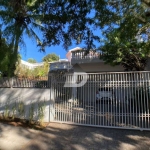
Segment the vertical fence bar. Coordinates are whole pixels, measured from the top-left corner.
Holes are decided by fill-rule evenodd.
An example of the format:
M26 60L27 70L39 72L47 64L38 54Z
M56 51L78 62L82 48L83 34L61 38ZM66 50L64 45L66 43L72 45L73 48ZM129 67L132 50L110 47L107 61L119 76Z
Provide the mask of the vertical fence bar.
M76 86L75 91L76 97L77 109L77 123L80 123L80 116L79 103L79 99L77 97L77 90L76 92L77 88ZM77 84L79 81L79 75L77 75L76 79L77 77Z
M89 114L89 124L91 125L92 121L92 117L91 104L92 106L91 101L91 93L90 95L91 91L91 85L90 78L91 80L91 75L89 73L89 97L88 95L89 100L88 104L89 112L90 116Z
M105 114L104 107L104 103L101 97L101 103L103 107L103 114L102 112L103 116L103 126L105 126ZM104 81L105 83L104 75L102 73L102 80L101 89L104 88L103 85Z
M134 123L134 119L133 115L132 110L134 110L134 109L131 102L132 102L133 96L134 95L133 92L133 85L134 77L133 79L134 74L132 72L132 77L130 82L129 85L130 88L129 91L130 94L127 102L127 104L128 102L127 107L129 107L129 119L131 126L132 128Z
M65 94L63 90L64 89L63 86L63 82L62 75L60 75L59 78L59 88L60 90L59 95L61 103L61 107L62 117L62 121L65 122L66 110L65 102L64 95Z
M86 124L87 115L86 108L86 101L85 94L85 90L87 83L85 83L85 85L83 87L83 101L84 115L84 122L82 123Z
M102 126L103 124L103 118L104 116L102 106L102 100L101 99L98 99L98 115L99 113L98 118L98 124ZM102 74L98 74L100 75L97 75L97 78L99 79L98 90L97 88L98 91L98 95L99 93L99 89L101 89L102 85ZM100 98L100 94L99 97Z
M141 84L142 86L141 91L141 95L140 104L142 108L141 112L142 110L141 116L142 114L142 127L143 129L144 117L144 110L143 109L144 107L143 103L144 99L144 91L145 89L143 79L143 73L141 73Z
M120 95L119 96L120 90L119 92L120 83L118 81L118 77L116 73L115 75L116 87L116 91L117 99L119 106L118 117L119 115L119 125L121 125L122 118L121 117L121 108Z
M57 113L58 115L57 120L60 121L61 121L61 115L60 106L60 102L58 98L58 93L59 87L57 87L57 81L59 77L59 75L57 76L56 77L54 84L55 90L54 88L55 97L55 101L57 101Z
M147 86L147 91L148 89L147 96L147 128L149 128L149 121L150 115L149 114L150 102L149 97L150 99L150 94L149 81L149 72L147 72L147 83L148 81Z
M116 122L116 118L117 108L116 110L117 106L117 102L115 96L115 92L114 88L115 90L114 85L114 74L112 73L110 78L112 91L112 114L113 116L112 121L114 126L115 126L117 121Z
M147 81L146 83L146 87L147 91L146 94L146 98L145 103L146 101L146 109L145 107L146 111L145 109L146 116L146 120L145 118L146 122L146 128L149 128L149 109L150 105L149 100L150 97L148 96L150 95L149 92L150 92L149 89L149 73L148 72L144 74L147 75L145 77Z
M97 119L96 121L97 116L96 103L96 87L97 87L96 82L96 75L94 73L93 77L93 81L92 79L93 83L94 92L93 92L95 95L93 95L94 99L93 97L94 103L94 113L95 119L94 117L95 121L95 125L97 125L97 121L96 123Z
M130 75L132 74L128 73L126 74L127 82L127 97L126 97L128 101L129 105L128 105L126 110L125 111L125 118L128 118L124 120L126 120L126 126L129 127L130 121L129 123L130 117L129 119L130 115L129 117L130 109L130 105L131 107L130 100L130 94L131 86L132 82L131 84L132 81L130 79ZM125 106L125 103L124 104Z
M133 121L133 125L135 128L136 124L136 109L135 98L136 84L136 80L135 73L133 73L133 84L132 82L133 86L133 95L131 100L133 100L131 102L132 106L133 110L132 108L133 118L134 118Z
M138 104L137 102L138 110L138 126L141 127L140 122L140 116L141 112L140 111L140 106L139 108L140 104L140 89L141 85L140 78L140 74L138 77L139 86L138 89L137 93L138 91L137 95L138 93Z
M146 73L143 73L144 80L143 78L143 80L145 89L144 94L144 108L143 106L144 112L144 128L147 128L146 119L147 118L146 113L146 98L147 88L147 84Z
M138 111L139 113L138 106L138 92L139 86L138 88L139 84L139 80L138 82L139 78L138 80L138 74L135 73L136 78L136 82L135 93L135 97L134 101L136 106L136 126L138 126Z
M150 117L149 112L149 89L148 89L150 85L149 80L149 72L126 72L118 73L114 72L112 73L99 73L91 74L93 73L88 74L88 80L86 84L82 87L72 88L73 87L65 88L63 87L64 79L59 75L57 79L53 76L57 80L52 84L54 88L55 108L55 121L69 122L70 121L77 124L82 124L96 126L118 127L127 128L133 128L150 129L149 118ZM31 79L23 78L22 80L14 79L14 85L18 87L18 86L27 87L31 87L31 82L37 83L39 81L43 81L47 79L44 77L38 79L34 78L32 82ZM77 83L80 83L83 77L81 74L76 76L78 80ZM70 93L68 96L68 90L71 91L72 89L72 98ZM71 81L71 75L66 78ZM44 82L44 87L48 87L48 82L45 86ZM71 98L71 101L68 100Z
M122 78L121 83L122 88L122 92L121 92L123 95L123 109L122 107L123 111L123 115L125 119L125 125L127 128L128 124L127 126L128 122L128 115L127 111L126 102L124 91L125 90L124 85L123 83L125 74L121 74Z
M110 125L112 126L113 125L112 121L113 117L112 108L112 95L111 82L110 78L111 74L107 74L108 87L110 95L110 99L109 97L110 100L108 100L109 106L109 111L111 116L110 121Z
M143 92L141 101L142 105L142 118L143 116L142 124L142 128L146 127L145 126L144 122L145 124L145 117L146 119L145 112L145 96L146 88L146 84L145 86L146 82L144 81L145 77L143 72L142 74L142 82L143 86L142 84L143 88L142 86L142 92Z

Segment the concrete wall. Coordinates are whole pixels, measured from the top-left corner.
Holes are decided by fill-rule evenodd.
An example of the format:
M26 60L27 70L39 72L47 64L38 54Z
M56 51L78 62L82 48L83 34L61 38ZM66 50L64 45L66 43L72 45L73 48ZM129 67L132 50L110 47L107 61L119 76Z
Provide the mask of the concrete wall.
M121 66L111 66L107 64L105 64L102 62L98 63L92 63L82 64L78 64L74 65L74 71L77 72L117 72L124 71L124 68Z
M2 113L6 111L6 103L9 108L11 115L12 113L12 109L14 105L20 101L22 101L24 103L25 109L25 115L24 113L25 118L29 118L29 113L31 106L32 103L34 107L34 119L36 120L40 119L38 117L38 102L43 102L44 106L45 105L45 109L44 121L49 122L50 120L50 108L52 101L51 103L50 94L50 89L46 89L24 88L0 88L0 112ZM17 111L16 114L17 116ZM45 100L45 103L44 102Z
M74 67L74 71L77 72L123 72L124 70L124 68L120 65L116 66L112 66L104 63L105 62L99 62L97 63L86 63L76 64L72 67ZM145 68L145 71L149 71L150 69L150 59L149 57L147 64Z

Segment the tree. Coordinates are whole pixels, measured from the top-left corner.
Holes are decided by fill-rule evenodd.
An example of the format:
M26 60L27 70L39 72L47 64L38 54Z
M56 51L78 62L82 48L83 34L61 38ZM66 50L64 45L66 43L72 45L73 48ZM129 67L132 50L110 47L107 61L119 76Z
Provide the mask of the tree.
M41 59L45 62L47 62L58 61L59 60L59 56L54 53L50 53L52 54L49 54L42 58L44 59Z
M149 0L126 0L128 1L122 0L118 1L106 0L108 1L102 0L96 0L94 6L96 12L94 16L97 24L97 26L99 26L103 29L104 33L109 33L117 28L118 29L120 29L120 32L124 32L124 38L128 38L126 36L130 37L136 35L141 34L141 35L145 34L149 34L148 30L150 26L149 24L150 14L150 10L148 9L150 5L150 4ZM102 1L102 3L101 4L98 2Z
M110 35L108 36L104 46L101 47L101 48L103 52L103 57L102 57L106 63L108 63L112 65L122 65L125 69L125 71L142 71L145 69L149 52L149 48L150 44L149 42L137 42L136 38L131 41L131 39L125 40L122 38L120 36L118 31L108 34Z
M134 40L135 37L139 35L143 38L146 43L149 39L149 26L150 13L149 8L150 4L149 0L123 0L117 1L107 0L83 0L85 1L77 0L63 0L59 1L45 0L5 0L1 0L0 5L0 18L3 25L3 31L5 36L8 40L8 43L12 45L12 50L16 57L18 52L18 46L24 45L23 35L26 34L37 41L37 46L39 46L41 51L44 51L45 46L58 45L62 42L64 47L67 49L74 42L79 43L84 42L87 49L96 48L94 41L100 38L93 33L94 29L100 28L103 33L106 39L110 33L117 29L117 33L121 33L121 39L127 39ZM42 36L42 39L40 39L36 31L38 30Z
M49 54L44 57L43 57L42 61L43 59L44 65L42 69L39 73L40 74L48 75L49 68L50 66L49 62L58 61L59 60L59 56L54 53L50 53L52 54Z
M9 50L12 48L12 45L7 43L7 41L2 37L2 33L0 31L0 72L1 76L5 77L7 77L5 76L10 77L14 75L14 71L20 59L20 56L17 52L17 57L16 54L12 51Z
M98 5L100 4L95 5L96 11L95 19L97 20L97 25L99 25L103 29L105 37L105 40L103 44L100 48L104 53L104 57L103 58L105 62L110 64L113 65L121 64L125 69L129 71L133 70L140 71L144 70L146 65L148 56L150 52L149 45L150 45L149 36L149 30L150 24L149 26L150 12L148 8L149 8L150 4L148 0L135 0L123 1L125 0L118 1L114 1L108 0L107 2L105 1L103 5Z
M30 57L27 61L27 62L32 63L36 63L37 61L35 59L31 58Z
M7 46L7 51L10 55L9 54L9 58L7 61L10 61L9 65L8 62L5 68L9 68L10 71L11 69L11 74L7 71L2 75L8 76L8 74L12 76L13 75L16 68L16 66L18 55L18 49L19 45L20 47L24 45L23 36L25 34L29 35L28 36L28 37L36 39L37 43L41 46L41 42L39 38L33 29L35 28L41 30L42 30L42 25L39 23L38 22L37 15L34 10L35 10L35 4L33 1L15 0L10 1L8 0L1 0L0 5L0 18L2 25L3 23L2 29L3 35L7 40L7 44L10 46ZM5 56L5 60L6 62L6 57ZM40 15L38 18L40 19ZM2 62L1 59L0 62Z
M88 26L92 23L92 19L88 15L92 8L92 4L90 0L80 1L81 0L71 1L65 0L59 1L43 0L37 1L39 0L0 0L0 20L3 25L3 29L4 37L8 39L8 43L12 45L10 51L13 51L14 57L18 58L17 57L18 53L18 46L21 47L26 45L22 37L26 34L29 38L37 40L37 46L40 47L40 51L45 51L45 46L58 45L62 42L64 47L67 49L73 42L79 43L83 41L86 43L88 48L94 47L93 42L94 39L98 39L98 37L93 34L91 28ZM38 35L39 32L43 38L42 40Z
M87 43L89 40L88 46L92 46L92 41L95 37L96 40L98 36L94 36L90 27L89 26L92 22L91 18L88 14L90 13L92 8L92 4L90 0L80 1L81 0L71 1L65 0L59 1L43 0L37 1L39 0L11 0L13 1L5 0L1 0L0 5L1 10L0 11L0 19L5 25L3 26L5 35L11 42L13 38L13 44L17 46L23 44L25 44L23 38L23 34L27 34L30 39L30 37L36 40L37 44L43 52L45 46L57 45L63 42L63 46L67 49L71 45L73 41L80 43L83 39ZM37 32L41 32L43 39L40 39Z
M40 66L33 69L25 68L20 65L22 64L17 65L17 67L15 71L16 76L21 77L27 77L25 78L34 77L39 77L46 76L48 75L49 67L49 62L54 61L55 61L59 60L59 56L55 55L57 54L51 53L53 54L49 54L44 57L43 58L43 66ZM32 58L30 58L29 57L28 62L33 63L31 62L35 62L37 61Z

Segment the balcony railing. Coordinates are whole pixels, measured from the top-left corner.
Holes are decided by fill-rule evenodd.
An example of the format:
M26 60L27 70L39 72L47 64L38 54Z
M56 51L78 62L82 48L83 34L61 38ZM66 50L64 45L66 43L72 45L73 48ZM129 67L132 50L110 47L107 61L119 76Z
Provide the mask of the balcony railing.
M50 71L58 70L65 69L71 69L72 67L70 63L71 62L58 62L54 63L51 63L50 66Z
M78 51L73 51L72 53L72 57L71 62L72 64L77 63L81 63L92 62L96 62L103 61L101 58L101 56L104 54L102 52L98 52L90 50L91 51L87 52L85 50L82 50Z

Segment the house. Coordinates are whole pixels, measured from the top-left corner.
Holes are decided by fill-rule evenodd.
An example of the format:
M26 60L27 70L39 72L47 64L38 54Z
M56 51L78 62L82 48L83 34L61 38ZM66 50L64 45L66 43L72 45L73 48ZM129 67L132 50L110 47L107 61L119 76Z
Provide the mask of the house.
M141 128L149 128L149 124L148 120L150 107L150 94L149 90L150 84L150 71L140 72L124 72L124 68L118 65L113 67L105 63L101 58L102 54L101 51L96 51L90 50L88 53L79 47L76 48L69 50L66 55L67 59L66 60L54 62L50 64L50 76L51 90L50 98L54 108L53 114L55 115L55 121L74 123L79 124L83 124L95 126L111 127L126 128L132 128L136 129ZM69 71L63 74L59 74L57 71L65 70ZM81 86L77 86L85 79L86 78L85 82ZM146 68L149 71L149 62ZM67 81L68 85L69 86L65 86ZM72 69L74 73L70 72Z
M60 70L67 70L72 68L72 66L69 60L68 62L68 59L59 59L58 61L50 62L50 66L49 70L50 72Z
M77 47L72 49L67 52L66 57L68 59L62 59L62 61L52 62L50 66L50 68L51 72L54 68L53 67L54 65L59 66L58 64L62 64L63 61L65 61L69 68L67 69L70 69L70 66L74 71L75 72L83 72L90 73L107 72L124 72L124 68L120 65L112 66L108 64L105 64L105 63L101 58L103 54L101 51L97 51L91 50L87 53L88 52L79 47ZM147 65L145 69L146 71L150 70L150 59L148 59L148 61ZM62 66L59 68L58 66L57 69L63 69Z
M28 69L32 69L30 70L34 69L38 67L42 67L43 66L43 62L39 63L30 63L26 61L22 60L21 61L21 66Z
M93 72L91 73L102 72L110 72L117 71L115 72L122 71L125 69L121 66L118 66L120 65L114 67L104 63L105 62L101 59L102 53L103 52L99 51L90 50L89 53L85 53L87 52L79 47L76 47L76 48L69 50L69 51L66 55L66 56L71 63L72 67L73 65L74 71L75 72L84 72L89 73Z
M131 95L133 95L134 90L129 88L128 86L132 84L136 81L138 80L140 83L143 77L143 76L140 76L137 73L135 78L133 79L134 74L131 75L130 73L126 72L124 72L124 68L120 65L116 66L111 66L105 63L100 57L104 54L100 51L97 51L91 50L87 53L86 51L79 47L76 47L76 48L69 50L66 55L67 59L60 61L50 63L50 73L52 73L52 71L64 70L65 69L70 70L74 72L81 73L91 73L91 75L88 75L88 81L81 87L72 87L72 98L76 98L77 97L83 101L91 101L91 97L93 102L94 101L98 98L97 93L99 93L99 89L102 89L106 91L106 89L112 90L113 88L113 93L118 101L122 101L127 103L127 99L131 98ZM78 79L77 84L78 83L82 82L81 81L78 76ZM147 65L146 70L149 70L149 65ZM149 76L144 76L144 77L146 80ZM72 79L68 75L68 80ZM58 79L55 81L59 82ZM108 95L113 95L109 93ZM106 98L106 94L102 94L105 95ZM132 85L135 86L136 88L136 85ZM128 92L131 91L133 92Z
M120 65L114 67L104 63L105 62L101 59L99 58L102 56L102 52L98 51L96 51L90 50L89 53L86 53L86 51L79 47L75 47L77 48L72 49L67 52L66 57L67 59L56 61L58 62L54 62L50 63L50 71L54 70L63 69L65 67L69 69L71 68L75 71L73 72L84 72L88 73L105 72L119 72L124 70L125 69L121 66L118 66Z

